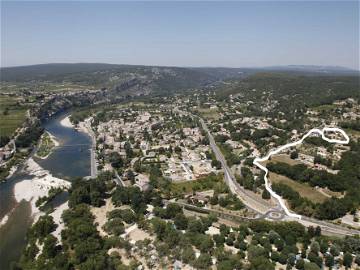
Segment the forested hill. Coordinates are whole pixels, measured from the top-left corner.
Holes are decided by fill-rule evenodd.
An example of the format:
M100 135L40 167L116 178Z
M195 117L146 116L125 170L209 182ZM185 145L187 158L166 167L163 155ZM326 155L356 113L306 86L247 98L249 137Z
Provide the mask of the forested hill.
M224 80L233 79L243 79L249 76L260 72L280 70L285 73L317 74L328 75L335 73L342 74L354 74L354 71L349 70L342 68L323 68L290 66L263 68L246 68L200 67L196 68L129 65L106 64L100 63L79 63L73 64L56 63L52 64L46 64L27 66L0 68L0 74L1 82L12 83L28 83L35 84L40 82L63 83L72 83L83 86L89 86L97 88L106 88L115 92L133 95L162 94L170 94L181 91L209 86Z
M45 64L29 66L1 68L1 82L28 83L46 82L59 83L72 83L80 85L102 88L107 88L119 92L131 93L136 95L153 93L160 94L170 94L179 91L206 86L224 78L243 76L243 73L239 73L235 71L230 72L230 69L221 72L214 69L211 73L200 68L166 67L131 65L121 65L94 63L79 63L75 64Z
M332 103L333 101L348 98L360 98L360 75L346 76L322 76L316 75L308 76L291 73L262 72L253 75L241 80L233 80L229 83L218 89L218 98L227 98L230 94L235 96L239 95L245 97L245 99L253 101L255 107L259 103L263 104L267 102L270 107L282 107L280 111L294 111L308 107Z

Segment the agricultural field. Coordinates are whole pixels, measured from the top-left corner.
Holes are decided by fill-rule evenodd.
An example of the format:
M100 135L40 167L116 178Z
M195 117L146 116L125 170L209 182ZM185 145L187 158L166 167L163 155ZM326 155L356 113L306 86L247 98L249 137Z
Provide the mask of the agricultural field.
M11 136L17 128L21 126L26 116L26 112L27 108L16 103L18 102L17 97L0 96L0 136Z
M93 89L95 87L90 87L90 86L71 83L66 82L58 83L47 82L35 83L29 83L25 82L21 83L19 82L13 83L5 82L1 82L0 87L0 92L7 93L13 93L18 92L22 90L32 91L40 93L51 92L57 92L72 91L89 89Z

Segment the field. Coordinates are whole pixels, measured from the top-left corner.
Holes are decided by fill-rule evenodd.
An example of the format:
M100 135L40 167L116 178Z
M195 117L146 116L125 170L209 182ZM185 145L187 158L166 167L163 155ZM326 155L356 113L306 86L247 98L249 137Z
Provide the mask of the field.
M270 172L269 174L269 178L270 182L275 183L281 183L285 184L289 186L296 191L299 192L300 196L307 198L312 201L318 203L322 203L327 197L319 191L305 183L299 183L284 176Z
M0 96L0 136L11 136L16 129L21 126L23 122L25 119L26 112L26 108L21 106L17 104L17 101L15 97L4 96Z
M172 192L175 194L188 194L197 191L201 191L215 189L219 191L221 191L226 190L226 186L222 179L222 175L209 175L197 180L180 182L175 183L171 183L170 187Z
M360 131L359 131L352 129L344 129L344 130L350 137L359 138L360 138Z
M281 154L277 155L271 156L271 162L279 162L286 163L292 166L294 165L301 164L301 162L296 160L291 159L288 155ZM267 162L263 162L265 163L269 162L268 160Z
M211 119L215 120L219 119L219 113L217 109L215 108L199 108L198 110L201 116L206 119Z
M60 92L69 91L74 91L88 89L92 89L94 88L86 85L85 85L70 83L69 82L59 83L42 82L34 83L15 83L1 82L0 87L0 92L13 93L17 92L21 90L29 90L37 92L57 92L62 91Z
M336 109L337 106L334 104L323 104L325 105L321 105L311 108L314 110L320 112L326 112L330 111L334 109Z

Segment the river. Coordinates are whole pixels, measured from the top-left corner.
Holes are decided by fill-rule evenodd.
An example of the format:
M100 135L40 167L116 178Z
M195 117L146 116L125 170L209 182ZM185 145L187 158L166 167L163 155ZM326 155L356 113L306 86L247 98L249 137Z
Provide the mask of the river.
M62 126L61 121L68 115L63 113L54 117L43 125L46 131L50 132L54 136L60 144L46 159L40 159L33 157L38 164L54 176L71 181L72 177L82 177L90 175L90 155L91 139L88 135L73 128ZM27 230L32 223L31 208L29 202L23 200L19 203L16 201L13 192L15 184L21 181L27 181L33 177L20 169L4 183L0 183L0 220L6 218L0 228L0 264L2 270L6 270L11 269L11 265L18 260L22 250L26 242L26 234ZM62 195L57 200L63 200L67 197Z

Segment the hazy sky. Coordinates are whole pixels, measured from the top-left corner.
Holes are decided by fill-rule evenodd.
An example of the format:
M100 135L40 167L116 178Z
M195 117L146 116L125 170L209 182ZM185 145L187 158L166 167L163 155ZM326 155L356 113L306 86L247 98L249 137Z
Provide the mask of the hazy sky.
M130 64L192 66L219 66L240 67L296 64L337 65L359 69L359 1L319 2L284 2L132 2L27 2L1 1L1 66L8 66L58 62L94 62Z

